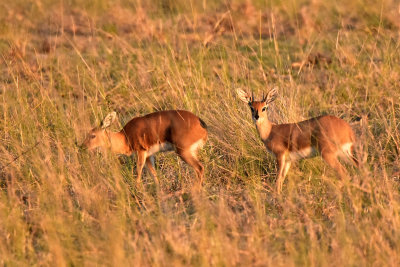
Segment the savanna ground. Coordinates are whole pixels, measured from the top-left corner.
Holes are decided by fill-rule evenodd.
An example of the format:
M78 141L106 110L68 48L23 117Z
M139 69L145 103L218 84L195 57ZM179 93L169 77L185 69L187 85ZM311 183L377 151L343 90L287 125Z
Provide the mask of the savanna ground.
M27 1L2 1L0 5L0 51L1 55L0 96L0 264L10 266L35 265L177 266L320 265L377 266L400 264L400 119L400 6L396 0L308 0L200 1L182 0L128 1L82 0L60 1L45 0ZM193 190L194 172L173 153L158 155L157 163L161 189L158 193L151 178L147 173L140 188L131 173L136 160L110 154L88 153L78 148L87 131L113 110L118 111L119 121L112 128L117 130L133 117L163 109L187 109L200 116L209 125L209 141L200 155L206 169L206 179L202 190ZM290 170L281 195L275 194L275 159L267 154L251 120L249 109L235 96L235 88L242 88L259 95L277 85L280 94L269 113L272 121L279 123L297 121L321 114L333 114L350 122L358 137L358 156L364 164L359 171L347 165L351 180L341 182L320 158L301 161Z

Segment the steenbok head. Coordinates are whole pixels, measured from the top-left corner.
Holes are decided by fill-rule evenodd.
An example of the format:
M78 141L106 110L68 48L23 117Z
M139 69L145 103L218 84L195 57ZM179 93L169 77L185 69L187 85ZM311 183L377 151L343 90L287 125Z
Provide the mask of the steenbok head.
M267 117L267 111L268 105L276 99L278 95L277 90L277 88L273 88L273 89L269 91L267 95L263 97L261 101L257 101L254 99L254 95L250 96L245 92L241 89L237 89L237 93L240 99L244 102L248 104L251 110L253 120L255 123L264 121Z
M96 127L89 131L88 135L87 136L82 145L82 147L89 149L87 150L92 150L100 147L101 148L109 148L110 146L110 139L108 131L106 129L115 121L116 117L116 112L110 112L104 119L101 123L99 127Z

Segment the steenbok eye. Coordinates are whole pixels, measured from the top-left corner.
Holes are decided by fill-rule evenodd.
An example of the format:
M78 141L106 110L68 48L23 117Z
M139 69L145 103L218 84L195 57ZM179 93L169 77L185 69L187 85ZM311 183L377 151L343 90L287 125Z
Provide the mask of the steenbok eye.
M263 107L262 112L266 111L266 107Z
M92 139L96 137L95 135L90 135L90 139Z

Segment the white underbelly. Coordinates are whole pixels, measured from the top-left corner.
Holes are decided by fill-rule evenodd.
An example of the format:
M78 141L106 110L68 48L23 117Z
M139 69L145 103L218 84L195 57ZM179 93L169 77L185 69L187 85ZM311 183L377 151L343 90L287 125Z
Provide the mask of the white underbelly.
M160 152L173 151L174 149L174 145L168 142L164 142L166 143L162 143L156 144L150 147L147 152L147 155L150 156L156 153Z
M294 151L289 151L288 155L290 160L294 161L297 160L304 158L308 158L316 156L317 152L318 151L314 148L316 147L309 147Z

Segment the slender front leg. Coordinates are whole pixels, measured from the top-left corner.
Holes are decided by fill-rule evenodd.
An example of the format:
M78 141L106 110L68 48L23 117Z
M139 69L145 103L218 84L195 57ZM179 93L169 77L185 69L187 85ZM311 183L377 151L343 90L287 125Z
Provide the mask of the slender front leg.
M154 168L154 156L151 156L146 159L146 165L150 172L153 177L154 181L158 186L159 184L159 182L157 177L157 173L155 169Z
M286 163L285 159L285 155L283 152L282 154L276 155L278 171L276 184L277 188L277 193L280 194L282 190L283 183L285 178L285 167ZM287 171L290 166L290 164L287 169Z
M137 154L137 182L138 184L141 180L142 171L146 161L146 151L138 151Z
M283 175L284 177L285 178L289 170L291 165L291 161L286 161L285 163Z

